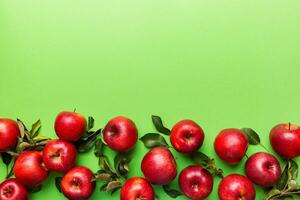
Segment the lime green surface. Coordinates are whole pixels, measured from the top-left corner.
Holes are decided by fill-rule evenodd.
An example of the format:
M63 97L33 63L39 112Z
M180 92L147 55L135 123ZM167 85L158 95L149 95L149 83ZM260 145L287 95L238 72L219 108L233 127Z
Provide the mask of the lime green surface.
M52 124L58 112L77 108L78 113L95 116L97 127L101 127L111 118L118 115L128 116L136 122L140 136L154 130L150 117L151 113L160 115L169 127L181 119L189 118L198 122L205 129L206 139L201 151L216 157L213 147L214 138L221 129L231 127L252 127L260 133L263 143L271 150L268 139L269 129L278 123L289 122L300 124L300 80L300 2L296 0L279 1L275 0L255 1L217 0L202 1L198 0L185 1L179 0L144 1L138 0L111 0L107 1L93 0L66 0L60 1L52 0L34 1L0 0L0 117L21 118L28 124L41 117L42 122L42 134L56 138ZM43 198L60 200L65 198L56 190L54 183L54 174L44 183L42 192L31 195L31 199L38 200ZM141 176L140 161L147 151L140 141L136 146L134 159L131 165L130 176ZM97 171L97 161L91 152L79 156L78 163ZM243 173L245 159L239 165L231 167L217 159L217 164L227 173ZM99 184L91 199L119 199L118 192L112 196L99 192ZM186 157L174 152L177 159L179 171L191 163ZM217 199L217 188L220 180L216 177L213 192L208 199L213 200ZM157 193L163 200L169 199L160 188L155 187ZM248 155L264 149L251 146L248 151ZM257 187L257 199L262 199L264 195L263 190ZM0 179L4 178L5 170L1 162Z

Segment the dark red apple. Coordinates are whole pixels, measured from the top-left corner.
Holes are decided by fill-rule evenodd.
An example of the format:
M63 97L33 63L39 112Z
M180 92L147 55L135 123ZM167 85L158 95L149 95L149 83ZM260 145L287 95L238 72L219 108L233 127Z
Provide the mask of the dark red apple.
M216 138L214 142L214 147L217 154L220 158L221 159L229 164L236 164L240 162L245 155L246 152L248 147L248 141L247 137L241 130L233 128L228 128L230 129L226 129L222 130Z
M63 193L68 199L73 200L84 200L89 198L92 194L95 188L95 184L93 181L94 176L91 170L85 167L81 166L76 166L66 173L63 178L61 182L61 188Z
M190 154L194 153L200 148L203 143L204 139L204 133L202 129L198 124L191 120L182 120L175 124L171 131L170 138L171 143L175 150L182 153Z
M2 152L6 151L11 148L15 147L15 144L16 146L18 139L19 134L20 136L20 131L18 125L14 120L8 119L0 119L0 152Z
M151 184L160 185L166 185L168 184L176 177L177 173L177 165L175 160L172 154L168 148L164 147L155 147L146 154L143 159L141 165L141 169L145 177Z
M103 138L105 142L112 149L119 152L125 152L133 148L137 141L138 136L138 132L136 127L133 121L125 117L120 116L114 118L109 121L103 130Z
M280 165L277 159L272 155L268 153L260 152L261 153L256 153L249 157L249 158L246 163L245 168L246 173L248 178L254 183L263 187L269 187L275 185L279 180L281 176L281 170Z
M292 124L280 124L274 127L273 127L270 133L270 142L273 148L277 154L286 159L291 159L300 156L300 126L299 126Z
M62 173L66 172L74 166L76 162L76 157L77 153L75 145L66 141L60 140L61 139L57 139L51 141L47 143L43 151L43 161L48 169L57 172Z
M201 200L207 198L210 194L212 192L213 186L213 178L209 172L205 169L200 166L188 166L180 173L179 178L179 185L181 190L188 198L193 199Z
M33 186L41 184L48 176L48 171L43 162L42 156L42 152L36 151L27 151L22 153L21 153L17 159L16 160L14 167L14 173L17 180L24 185L29 186Z
M0 200L27 200L28 198L28 192L24 186L15 179L11 178L6 180L0 184Z
M58 114L55 121L55 131L57 135L60 139L72 142L78 141L85 133L86 131L86 120L84 116L78 113L74 112L69 112L65 111Z
M123 186L120 193L120 200L154 200L155 196L154 191L151 185L151 184L148 183L146 179L139 177L135 177L127 180Z
M256 195L255 189L251 181L249 180L244 176L237 174L232 174L222 179L222 180L219 185L218 192L218 193L220 200L254 200Z

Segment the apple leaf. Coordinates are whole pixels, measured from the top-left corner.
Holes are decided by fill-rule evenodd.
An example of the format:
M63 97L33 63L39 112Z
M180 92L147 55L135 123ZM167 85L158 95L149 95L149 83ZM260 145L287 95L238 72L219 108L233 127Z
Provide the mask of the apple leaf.
M32 138L33 138L37 136L38 135L41 128L41 122L39 118L32 126L31 130L29 131L31 139Z
M163 125L163 123L160 117L158 116L152 115L152 121L157 131L166 135L170 135L171 131Z
M140 138L140 140L144 143L145 147L150 148L152 148L158 146L162 146L167 147L168 145L166 141L163 136L157 133L149 133Z
M177 198L177 197L182 195L183 194L179 191L175 189L171 189L169 185L164 185L162 186L165 193L172 198Z
M108 184L104 187L100 189L103 191L110 191L116 189L120 189L122 186L122 182L118 181L112 181L108 182Z
M61 190L61 185L62 177L57 177L55 178L55 182L56 188L57 188L59 192L63 192Z
M88 121L87 130L90 131L94 126L94 118L91 116L88 117Z
M257 145L260 144L260 138L259 136L253 129L249 128L242 128L241 130L245 133L248 139L249 144L253 145Z
M132 159L130 154L128 153L119 153L115 156L114 161L114 165L116 172L119 176L123 176L126 180L127 179L129 170L129 164L131 160Z
M30 193L34 193L38 192L42 189L42 185L38 185L30 187L27 188Z
M94 149L94 153L96 157L99 157L103 155L103 154L102 150L103 152L103 147L105 144L103 142L101 138L100 138L96 140Z
M111 178L111 174L105 172L101 172L103 173L96 174L94 180L97 181L102 181L107 182L111 181L112 177Z
M75 144L77 148L78 152L82 153L85 152L89 151L95 144L97 137L101 132L101 129L98 129L98 130L89 135L86 136L82 138L78 141Z
M296 180L296 179L298 175L298 164L293 160L289 160L290 165L289 168L288 173L289 171L289 179L291 179Z
M12 156L9 154L5 152L2 152L1 155L2 160L5 165L7 166L11 163L12 159Z
M284 166L284 170L283 171L280 179L276 186L277 189L279 190L283 190L286 186L288 183L289 176L288 175L288 171L290 163L288 162L286 162Z

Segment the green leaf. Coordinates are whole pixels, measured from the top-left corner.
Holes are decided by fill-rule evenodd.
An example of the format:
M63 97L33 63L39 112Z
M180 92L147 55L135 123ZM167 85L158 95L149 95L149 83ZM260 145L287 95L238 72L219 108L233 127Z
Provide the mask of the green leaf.
M118 181L111 181L111 183L110 181L104 189L103 187L103 191L110 191L116 189L120 189L122 186L122 182Z
M257 145L260 144L260 138L259 136L253 129L249 128L243 128L241 129L247 136L249 144L253 145Z
M108 182L111 181L111 174L104 172L100 173L95 175L95 180L98 181Z
M17 123L20 131L20 135L22 139L23 138L25 134L24 132L28 130L27 129L23 122L19 119L17 119Z
M158 116L152 115L152 121L157 131L159 131L161 133L168 135L170 135L171 131L163 125L161 118Z
M145 147L150 148L152 148L158 146L163 146L167 147L168 145L166 141L162 135L155 133L149 133L140 138L140 140L144 143Z
M103 155L103 148L105 144L103 142L101 138L100 138L96 140L95 144L94 153L96 157L99 157Z
M36 121L32 126L31 130L29 131L31 139L32 138L33 138L37 136L38 135L41 128L41 123L40 119Z
M100 170L104 170L106 173L110 173L111 175L115 175L115 173L110 164L109 163L107 156L103 155L104 156L100 156L99 159L98 163Z
M289 166L289 171L288 169L289 173L289 178L295 180L297 179L298 173L298 164L293 160L289 160L290 165Z
M61 185L62 177L56 177L55 179L55 183L56 187L59 192L63 192L61 190Z
M277 189L274 189L270 190L268 194L268 198L272 199L270 198L273 197L274 197L280 194L281 192L281 191Z
M183 194L179 191L175 189L171 189L168 185L164 185L162 186L165 193L172 198L177 198L177 197L182 195Z
M115 156L114 161L114 166L118 175L124 177L126 180L128 175L129 169L129 164L131 160L131 155L129 154L123 153L119 153Z
M5 165L7 166L11 163L12 159L12 156L9 154L5 152L2 152L1 155L2 160Z
M88 118L88 124L87 129L88 131L92 129L94 126L94 118L90 116Z
M82 153L85 152L89 151L95 144L97 137L101 132L101 129L100 129L95 132L83 138L76 142L76 145L78 152Z
M280 179L276 186L277 189L279 190L283 190L286 186L288 183L289 176L288 175L289 166L289 162L286 162Z

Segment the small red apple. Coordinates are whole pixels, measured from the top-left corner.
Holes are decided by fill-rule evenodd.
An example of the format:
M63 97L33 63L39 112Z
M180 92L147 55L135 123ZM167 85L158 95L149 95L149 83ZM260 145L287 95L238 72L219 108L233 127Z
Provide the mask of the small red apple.
M172 154L168 148L164 147L155 147L146 154L143 159L141 165L141 169L145 177L151 184L160 185L166 185L168 184L176 177L177 173L177 165L175 160Z
M183 153L190 154L194 153L200 148L203 143L204 139L204 133L202 129L198 124L191 120L182 120L175 124L172 129L170 136L170 140L172 145L176 151Z
M16 160L14 167L14 173L17 180L24 185L29 186L33 186L41 184L48 176L48 171L45 166L43 162L42 156L42 152L36 151L28 151L21 153L17 159Z
M273 127L270 133L270 142L273 148L277 154L286 159L291 159L300 156L300 126L299 126L292 124L280 124L274 127Z
M61 182L61 188L63 193L68 199L73 200L84 200L89 198L92 194L95 188L95 184L93 181L94 176L91 170L85 167L81 166L76 166L66 173L63 178Z
M58 114L56 118L54 128L55 126L55 131L57 135L60 139L72 142L78 141L85 133L86 131L86 120L84 116L78 113L74 112L69 112L65 111Z
M0 200L27 200L28 198L28 192L24 186L15 179L11 178L6 180L0 184Z
M245 155L246 152L248 147L248 141L247 137L241 130L233 128L228 128L230 129L226 129L222 130L216 138L214 142L214 147L217 154L220 158L221 159L229 164L236 164L240 162Z
M254 183L263 187L269 187L275 185L279 180L281 176L281 170L280 165L277 159L272 155L268 153L260 152L261 153L256 153L249 157L249 158L246 163L245 168L246 173L248 178Z
M123 186L120 193L120 200L154 200L155 196L154 191L151 185L151 184L148 183L146 179L139 177L135 177L127 180Z
M251 181L249 180L244 176L237 174L232 174L222 179L222 180L219 185L218 192L218 193L220 200L254 200L256 195L255 189Z
M133 121L125 117L120 116L114 118L109 121L103 130L103 138L105 142L112 149L119 152L125 152L133 148L137 141L138 136L138 132L136 127Z
M76 157L77 153L75 145L66 141L64 141L59 139L55 139L47 143L43 151L43 161L48 169L56 172L63 173L67 172L70 169L75 165L76 161Z
M18 125L14 120L8 119L0 119L0 152L2 152L6 151L11 148L12 148L16 145L18 140L18 136L20 135L20 131Z
M179 178L179 185L181 190L188 198L193 199L201 200L207 198L210 194L212 192L213 186L213 178L209 172L205 169L200 166L188 166L180 173Z

